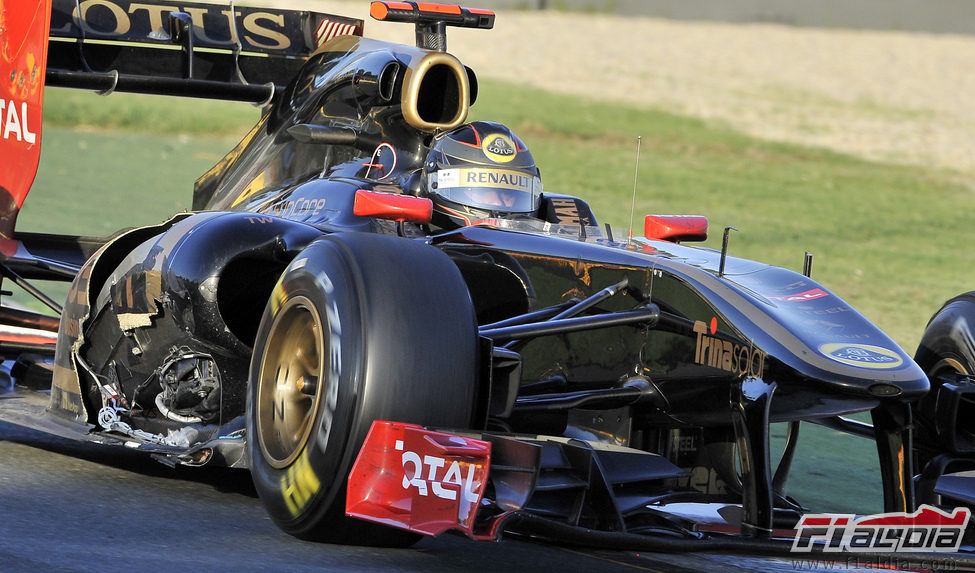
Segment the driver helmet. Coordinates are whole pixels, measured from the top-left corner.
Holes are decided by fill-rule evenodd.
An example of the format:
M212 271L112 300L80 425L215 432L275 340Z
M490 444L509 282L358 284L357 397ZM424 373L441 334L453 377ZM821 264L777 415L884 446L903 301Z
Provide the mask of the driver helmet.
M423 186L427 195L434 201L434 223L444 227L466 226L480 219L509 217L513 215L534 215L538 210L542 188L539 171L530 152L522 141L506 127L498 123L477 121L459 127L440 136L434 141L423 168Z

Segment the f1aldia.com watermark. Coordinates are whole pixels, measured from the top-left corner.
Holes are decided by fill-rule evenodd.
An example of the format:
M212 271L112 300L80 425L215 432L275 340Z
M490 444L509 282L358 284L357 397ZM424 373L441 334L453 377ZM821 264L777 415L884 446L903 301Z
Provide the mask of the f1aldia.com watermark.
M790 550L797 554L811 554L806 557L793 559L793 568L797 570L808 569L822 570L863 568L912 569L954 569L958 561L949 555L958 551L971 515L969 508L956 508L949 512L924 504L914 513L890 513L862 516L846 514L810 514L803 516L797 526L797 533ZM921 552L935 555L912 555Z
M922 505L915 513L888 513L858 517L846 514L805 514L797 525L797 534L790 550L795 553L868 553L957 552L961 544L964 532L970 518L970 509L958 507L949 513L928 505Z
M895 553L880 555L834 555L817 559L812 557L791 559L792 568L796 571L836 571L865 569L921 571L954 571L959 569L959 560L947 555L940 557L911 558Z

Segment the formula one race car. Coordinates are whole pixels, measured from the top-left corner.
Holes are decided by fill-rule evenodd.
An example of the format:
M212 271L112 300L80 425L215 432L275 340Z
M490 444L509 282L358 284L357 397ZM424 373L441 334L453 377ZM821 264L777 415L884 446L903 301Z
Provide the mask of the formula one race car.
M492 28L492 11L414 2L372 2L372 18L416 25L416 47L364 39L362 20L308 12L186 3L62 0L9 3L0 12L2 138L0 271L59 312L60 320L3 306L1 347L13 382L0 402L0 419L73 438L141 450L168 464L248 467L267 512L282 529L300 538L399 546L452 528L485 540L509 530L622 547L658 542L654 547L766 547L797 525L804 510L785 490L801 420L872 437L879 452L885 511L909 514L919 501L950 507L975 503L965 486L975 444L971 422L972 333L958 333L956 316L974 317L973 295L953 301L932 323L920 365L841 299L808 276L729 255L683 244L707 238L705 217L646 216L644 236L622 239L600 226L584 199L544 191L529 148L503 124L466 121L477 94L476 74L445 50L446 27ZM265 105L259 124L195 185L192 212L101 240L13 231L37 165L44 84L108 92L138 92L247 101ZM64 307L32 286L35 279L73 280ZM787 422L791 430L780 463L772 467L769 423ZM842 417L869 411L872 425Z

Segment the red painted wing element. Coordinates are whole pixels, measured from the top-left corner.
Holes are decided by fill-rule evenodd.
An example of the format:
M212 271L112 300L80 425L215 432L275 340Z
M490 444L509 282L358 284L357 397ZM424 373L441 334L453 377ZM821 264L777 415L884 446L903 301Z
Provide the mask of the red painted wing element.
M15 215L22 205L36 174L40 153L41 119L51 5L50 0L0 0L0 159L0 234L11 237Z
M372 426L349 477L346 508L347 515L428 535L437 535L449 529L462 530L470 537L482 538L473 531L476 514L481 503L488 478L491 448L490 442L425 429L417 425L375 421Z

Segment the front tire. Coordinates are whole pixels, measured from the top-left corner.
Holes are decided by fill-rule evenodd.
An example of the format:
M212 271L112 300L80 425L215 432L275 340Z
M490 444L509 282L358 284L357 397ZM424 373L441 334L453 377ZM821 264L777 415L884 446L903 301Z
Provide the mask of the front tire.
M933 384L937 375L947 372L956 372L964 374L975 374L975 291L958 296L948 301L930 321L923 335L914 359L928 375Z
M975 375L975 291L958 296L948 301L929 321L915 355L915 360L928 376L932 389L915 405L917 428L915 444L917 460L916 467L923 470L918 485L919 501L927 503L936 500L933 490L937 478L943 473L971 469L973 462L951 450L948 434L952 429L942 428L945 422L938 406L943 376L957 374Z
M253 352L247 410L247 445L255 487L272 520L285 531L300 538L339 543L396 546L407 546L419 538L414 534L345 517L346 479L373 420L384 420L459 428L470 427L477 379L477 327L468 290L453 261L434 247L402 238L364 234L332 234L311 244L286 268L274 290L261 321Z

